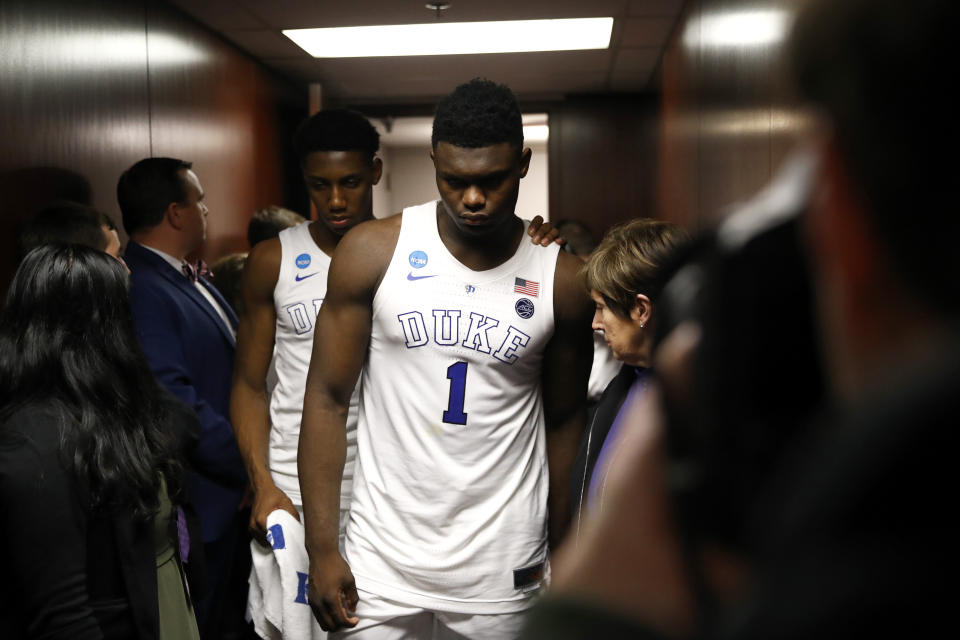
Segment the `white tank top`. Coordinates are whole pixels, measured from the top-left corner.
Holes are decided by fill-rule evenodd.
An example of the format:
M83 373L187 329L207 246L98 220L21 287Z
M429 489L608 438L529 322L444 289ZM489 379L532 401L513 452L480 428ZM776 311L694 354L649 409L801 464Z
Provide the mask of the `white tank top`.
M269 467L275 483L300 508L302 504L297 468L297 454L306 378L312 351L315 319L326 294L330 257L320 250L311 236L308 222L281 231L279 238L281 246L281 265L277 284L274 290L274 301L277 320L274 358L277 381L270 398L271 428L269 446ZM347 454L341 490L341 510L349 508L352 490L353 466L356 453L356 429L358 409L358 395L356 389L351 399L347 423Z
M554 332L553 286L558 247L541 248L523 239L513 257L494 269L476 272L460 264L448 251L438 235L435 202L405 209L395 252L374 298L371 339L362 377L357 466L345 555L360 589L408 604L434 610L470 613L503 613L529 608L545 572L548 480L544 420L540 386L544 348Z

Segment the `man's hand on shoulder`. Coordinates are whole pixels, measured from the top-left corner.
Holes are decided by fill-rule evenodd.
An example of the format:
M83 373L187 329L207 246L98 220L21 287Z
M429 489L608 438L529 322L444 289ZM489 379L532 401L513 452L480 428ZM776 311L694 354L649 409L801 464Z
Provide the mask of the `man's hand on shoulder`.
M563 246L567 240L560 236L558 229L554 227L552 223L544 220L542 216L538 215L531 220L526 232L531 238L531 243L546 247L555 242L557 244Z

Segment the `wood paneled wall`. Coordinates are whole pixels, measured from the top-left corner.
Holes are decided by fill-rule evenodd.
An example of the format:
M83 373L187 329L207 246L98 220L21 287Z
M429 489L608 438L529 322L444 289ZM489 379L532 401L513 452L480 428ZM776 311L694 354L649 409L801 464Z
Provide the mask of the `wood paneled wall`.
M572 96L549 107L549 198L551 220L574 219L582 222L590 229L598 241L610 226L633 218L653 216L657 102L653 96Z
M191 160L205 190L210 211L208 238L202 254L207 259L246 249L246 225L254 210L267 204L288 202L296 168L287 144L294 121L306 115L306 91L267 72L264 68L164 3L154 0L129 1L5 0L0 4L0 245L0 292L5 289L14 268L15 235L20 221L58 197L87 201L122 223L114 192L120 172L143 157L166 155Z
M722 218L730 205L747 198L766 182L805 131L805 121L785 81L782 38L772 37L766 42L754 42L767 28L785 35L801 0L689 0L666 50L661 67L661 98L656 209L659 217L693 227L708 225Z

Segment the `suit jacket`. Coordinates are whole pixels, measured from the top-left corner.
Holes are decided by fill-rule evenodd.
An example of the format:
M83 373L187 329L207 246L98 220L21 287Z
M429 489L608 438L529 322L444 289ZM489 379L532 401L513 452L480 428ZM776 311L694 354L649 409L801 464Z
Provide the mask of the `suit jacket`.
M630 390L631 386L637 379L637 369L628 365L623 365L618 373L608 384L597 403L589 426L582 436L579 450L571 474L570 503L573 509L574 520L578 521L585 506L590 482L601 450L608 434Z
M0 426L0 543L8 552L4 565L4 580L0 582L0 629L4 638L124 639L153 640L159 638L159 621L154 523L136 521L128 515L93 516L84 509L82 492L61 464L60 427L64 417L58 408L46 403L22 407ZM190 419L176 412L171 414L171 430L193 429ZM191 535L190 564L202 563L202 545ZM193 434L178 432L177 438Z
M228 417L231 380L236 347L235 340L215 310L194 286L161 257L135 242L130 242L123 257L131 270L131 306L138 336L151 368L161 384L183 402L194 409L201 424L200 436L196 445L187 455L192 467L188 481L188 497L199 515L205 542L213 541L225 534L233 522L247 481L245 470ZM226 313L232 326L236 329L237 319L229 305L210 283L202 279L202 283Z

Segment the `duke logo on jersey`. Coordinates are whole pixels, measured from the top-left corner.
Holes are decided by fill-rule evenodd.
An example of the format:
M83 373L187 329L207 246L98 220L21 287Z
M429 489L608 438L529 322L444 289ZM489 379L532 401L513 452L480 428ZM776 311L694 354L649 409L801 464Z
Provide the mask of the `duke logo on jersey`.
M285 309L297 334L301 335L312 331L314 322L321 306L323 302L324 298L312 299L312 316L308 308L308 302L297 302L286 306Z
M412 349L427 345L432 339L436 346L465 348L489 355L502 362L512 365L520 356L530 340L530 336L511 325L505 331L493 331L502 325L499 319L474 312L469 313L469 324L465 335L461 341L460 319L462 314L461 310L450 310L436 309L432 311L433 325L432 335L428 330L422 313L418 311L411 311L397 316L402 329L407 349ZM492 345L500 345L494 350Z

